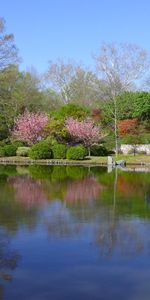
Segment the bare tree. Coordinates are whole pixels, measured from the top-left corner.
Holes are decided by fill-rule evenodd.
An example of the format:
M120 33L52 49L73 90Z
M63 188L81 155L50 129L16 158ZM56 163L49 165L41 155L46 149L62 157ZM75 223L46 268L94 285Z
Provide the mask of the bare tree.
M113 108L114 125L115 139L116 157L118 154L118 141L117 118L117 96L121 94L124 91L129 91L133 89L138 82L142 79L149 67L148 55L146 51L142 48L134 44L118 44L112 43L108 44L104 43L101 47L99 53L96 55L94 57L96 64L97 71L101 79L105 80L108 86L109 95L109 99L113 100L113 104L114 110Z
M6 34L5 29L5 21L1 16L0 18L0 69L2 69L9 65L10 64L16 64L14 63L18 62L17 49L14 43L14 38L13 34Z
M64 103L68 103L70 99L70 84L71 80L75 77L77 71L80 68L76 63L70 62L65 63L62 59L58 59L55 63L51 62L49 62L49 65L48 70L45 75L45 78L50 85L50 87L54 89L56 92L60 93L61 96Z

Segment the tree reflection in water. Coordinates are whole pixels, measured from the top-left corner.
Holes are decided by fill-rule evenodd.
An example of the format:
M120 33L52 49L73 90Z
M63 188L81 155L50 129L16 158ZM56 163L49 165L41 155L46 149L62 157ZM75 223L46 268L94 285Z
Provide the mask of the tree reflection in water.
M30 211L37 208L41 212L41 208L46 202L46 212L43 222L50 236L59 237L73 236L80 233L83 225L90 224L92 235L92 241L96 243L100 250L100 254L106 256L111 256L117 253L123 256L138 255L146 249L149 249L150 240L145 234L146 230L142 228L142 224L138 221L145 218L150 218L150 210L145 204L148 191L149 182L142 178L140 174L135 175L130 173L125 174L116 169L111 175L106 173L94 174L91 169L88 174L84 169L81 175L77 173L77 168L63 167L60 181L60 165L59 169L54 167L53 172L47 172L48 176L42 178L42 173L37 172L41 177L36 179L26 175L7 178L7 182L12 185L15 191L15 198L17 205L21 204L24 210ZM39 219L37 217L37 224Z
M62 237L71 236L75 235L79 233L81 228L81 223L79 222L71 215L69 210L65 207L61 201L55 201L55 203L51 203L50 206L50 214L45 218L45 222L44 222L48 231L48 234L51 236L57 236Z
M64 198L65 201L70 203L83 202L92 202L97 199L98 199L100 192L103 188L103 186L99 183L98 183L96 178L92 175L89 175L83 179L76 181L71 182L68 184L66 192Z
M35 206L41 206L46 202L46 198L43 190L41 181L39 180L35 180L33 179L29 176L23 175L25 176L10 177L9 179L9 183L11 183L14 188L16 192L16 200L20 203L25 207L29 209Z
M144 251L144 247L148 251L150 239L145 240L145 236L142 235L141 229L137 225L138 222L128 219L124 219L126 220L120 219L120 220L116 218L116 220L110 218L108 222L108 220L103 220L99 225L98 223L94 231L95 241L96 243L99 247L100 253L102 256L106 256L110 257L114 255L116 252L118 255L125 256L132 256L139 255Z

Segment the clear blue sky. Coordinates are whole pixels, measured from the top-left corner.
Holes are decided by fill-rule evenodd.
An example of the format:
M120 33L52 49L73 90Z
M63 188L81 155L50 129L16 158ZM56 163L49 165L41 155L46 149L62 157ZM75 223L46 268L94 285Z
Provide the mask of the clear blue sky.
M0 0L0 15L5 18L7 26L7 31L14 33L16 44L20 51L20 55L23 60L20 68L25 69L34 66L40 72L45 71L49 60L54 60L58 58L73 59L77 61L81 61L87 65L93 64L91 54L97 51L103 41L110 42L132 42L140 45L150 51L150 0L59 0Z

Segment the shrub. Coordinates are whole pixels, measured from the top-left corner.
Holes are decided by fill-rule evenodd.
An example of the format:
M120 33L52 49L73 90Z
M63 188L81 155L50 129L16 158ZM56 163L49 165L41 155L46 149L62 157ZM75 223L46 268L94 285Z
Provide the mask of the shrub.
M4 147L0 146L0 157L4 157L5 155Z
M121 139L121 144L128 144L133 145L138 144L142 144L142 140L140 139L142 139L141 135L128 135L124 137Z
M136 133L136 132L138 125L138 119L134 118L135 119L131 119L119 120L118 123L118 127L119 133L122 137L123 136L127 134L132 134Z
M15 141L11 143L16 146L18 149L18 147L22 147L27 146L27 142L23 141L18 141L20 140L16 141L18 140Z
M16 155L19 156L27 157L29 153L30 147L18 147L17 152L16 150Z
M94 145L93 147L92 145L91 151L91 155L94 156L107 156L108 155L108 151L105 146L101 145Z
M67 159L78 160L83 160L85 158L86 154L86 150L82 145L80 146L70 147L67 151Z
M1 141L0 142L0 147L2 147L6 145L5 141L3 140Z
M9 157L10 156L16 156L16 154L17 146L14 144L9 144L11 145L6 145L3 147L5 154L5 156Z
M54 146L53 144L52 150L53 154L53 158L56 159L65 159L66 157L67 147L63 144L55 144Z
M150 133L144 133L146 134L142 134L141 137L141 144L150 144Z
M45 140L46 141L42 141L32 146L32 147L29 151L29 157L32 159L48 159L52 158L52 151L50 147L50 144Z
M114 133L112 131L108 134L110 135L107 135L104 139L103 144L104 142L104 147L106 148L108 152L112 151L115 147L115 140Z

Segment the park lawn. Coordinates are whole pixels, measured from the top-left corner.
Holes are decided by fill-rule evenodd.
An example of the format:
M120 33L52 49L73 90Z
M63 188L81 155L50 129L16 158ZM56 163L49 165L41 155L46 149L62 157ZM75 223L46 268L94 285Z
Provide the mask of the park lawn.
M27 157L22 157L16 156L14 157L1 157L0 159L0 163L3 164L3 163L10 164L47 164L51 165L58 164L66 165L70 164L77 165L87 165L91 164L96 165L107 165L107 157L98 157L94 156L90 158L86 158L85 160L78 161L72 160L62 159L49 159L37 160L33 160ZM142 155L135 155L137 156L129 155L118 155L117 159L114 155L113 158L115 160L125 160L127 164L138 164L136 165L143 164L150 164L150 156Z
M134 155L136 156L129 154L131 155L118 155L117 159L115 158L117 157L113 156L114 160L121 160L125 160L127 164L150 164L150 155Z

